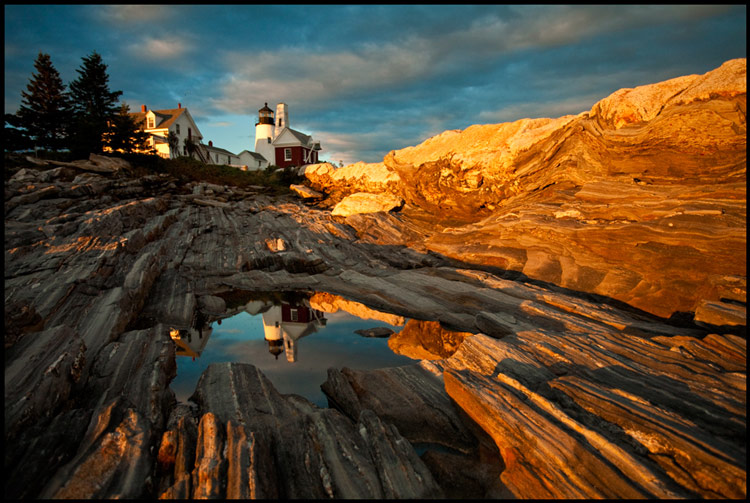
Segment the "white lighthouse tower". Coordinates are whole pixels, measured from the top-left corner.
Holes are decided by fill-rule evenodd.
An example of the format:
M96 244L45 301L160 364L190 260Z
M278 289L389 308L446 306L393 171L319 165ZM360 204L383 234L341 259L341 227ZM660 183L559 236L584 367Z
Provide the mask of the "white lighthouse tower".
M259 119L255 126L255 152L262 155L267 160L269 164L276 164L275 151L272 142L274 138L275 129L274 112L269 108L266 102L264 107L259 110Z
M264 337L268 344L269 352L275 356L278 360L278 355L284 350L283 345L283 336L281 324L282 320L282 311L281 306L275 305L263 313L262 318L264 329Z

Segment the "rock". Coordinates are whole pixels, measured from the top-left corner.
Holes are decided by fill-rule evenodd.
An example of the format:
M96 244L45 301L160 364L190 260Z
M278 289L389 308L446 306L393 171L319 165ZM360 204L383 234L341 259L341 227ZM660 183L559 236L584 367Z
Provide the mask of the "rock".
M388 194L376 194L361 192L357 192L346 197L334 207L331 213L334 216L341 216L345 217L362 213L386 212L398 209L403 205L403 200L399 197Z
M746 149L744 107L746 60L733 60L702 76L689 76L618 92L594 105L589 112L553 119L529 119L494 125L475 125L461 131L447 131L415 146L391 152L383 161L386 167L400 176L396 192L405 200L404 209L389 222L388 232L379 232L364 218L346 220L367 243L386 243L401 234L410 236L403 243L473 265L520 272L532 279L574 290L603 295L666 318L677 312L695 313L702 301L719 302L725 278L745 276L745 261L733 259L745 255L745 161ZM618 243L635 243L630 254L623 256ZM694 271L687 279L681 272L687 270ZM639 186L633 179L649 182ZM696 136L695 129L707 132ZM627 136L619 130L628 127Z
M378 477L383 483L384 488L383 495L387 499L422 498L433 498L442 497L442 492L427 468L417 456L415 450L401 436L398 431L393 425L385 424L371 411L367 409L363 409L359 416L358 427L359 434L367 441L375 465L378 471Z
M363 337L372 338L386 338L391 336L395 332L391 329L386 327L376 327L368 329L358 329L353 332Z
M707 364L682 356L646 341L632 338L620 348L601 349L585 335L570 337L562 345L537 332L500 341L478 335L467 339L457 353L445 362L447 367L444 374L446 392L495 440L506 467L501 476L503 482L515 496L544 497L626 496L683 497L689 495L737 497L743 493L743 472L733 460L742 455L729 439L738 434L742 426L729 420L718 425L714 420L723 408L707 401L709 390L695 372ZM685 366L685 377L693 383L690 392L670 379L649 378L630 369L641 367L649 361L659 361L663 367ZM719 448L725 458L721 461L702 439L720 429L727 435ZM677 423L668 418L682 416L691 408L691 423ZM540 366L548 354L565 367ZM728 395L739 395L732 378L725 380ZM712 410L701 412L692 407L700 403ZM693 476L687 479L679 466L684 466ZM577 353L581 347L589 348L584 356ZM712 467L723 466L721 475ZM478 355L487 361L477 364ZM576 452L575 461L566 457ZM522 422L529 429L517 429Z
M733 326L742 325L746 325L747 321L747 317L746 306L727 302L713 302L704 300L699 305L695 313L695 321L718 326L728 325Z
M361 371L344 368L340 371L333 369L328 369L328 379L321 386L331 405L351 418L359 417L363 409L370 409L385 422L394 425L403 436L413 443L429 443L442 445L463 452L470 452L476 448L476 440L463 423L444 391L438 369L426 362L419 364L367 371Z
M202 311L207 314L216 316L223 315L226 311L226 302L220 297L209 295L204 295L198 298L198 305L201 310Z
M293 191L303 199L321 199L325 197L325 195L321 193L303 185L293 184L289 188Z
M329 163L314 164L305 166L304 175L307 180L314 189L325 192L337 191L345 196L358 192L379 193L387 193L397 194L397 188L400 182L398 174L388 168L382 163L367 163L360 162L338 168Z
M450 452L435 450L428 450L421 457L442 489L446 497L450 499L512 499L513 495L501 483L499 477L502 467L496 463L483 462L477 458Z
M204 206L208 206L220 208L228 208L232 206L228 203L215 200L194 198L193 202Z
M11 437L42 418L49 418L58 413L58 408L67 401L75 385L81 378L87 353L85 344L79 335L68 326L58 325L45 330L23 337L20 342L5 352L9 359L6 363L5 374L5 436Z
M229 462L231 478L226 479L232 494L241 494L245 483L233 477L246 477L254 481L254 487L277 488L279 497L295 497L317 495L321 497L407 497L440 495L440 490L410 444L404 440L393 426L386 426L370 411L363 411L356 424L334 410L320 409L301 397L280 395L260 371L250 364L212 364L202 375L192 399L200 406L203 426L198 441L211 444L197 452L193 480L193 494L224 497L230 494L224 491L222 469ZM225 423L234 439L252 434L254 449L261 449L255 458L246 450L247 442L234 443L225 450L222 429ZM237 390L232 398L216 392L227 387ZM240 454L227 460L225 453ZM269 489L265 489L260 494L270 495Z
M130 169L131 167L130 163L124 159L115 157L109 157L90 153L89 160L93 162L103 170L108 170L115 173L122 169Z
M628 89L621 89L593 106L590 115L600 117L618 129L628 124L653 120L665 107L688 104L695 101L705 101L718 96L730 98L742 93L741 89L746 85L745 76L746 64L744 59L735 59L726 62L718 68L704 75L692 75L680 77L659 83Z
M403 329L389 338L388 345L395 353L404 355L414 359L427 359L431 360L447 358L455 352L466 337L473 335L467 332L456 332L442 328L439 322L433 321L409 320Z
M106 425L107 429L97 434L97 438L87 450L81 452L65 467L61 468L41 494L41 498L69 498L84 499L101 498L105 495L122 498L141 498L147 493L147 482L151 469L151 456L149 450L149 438L143 418L137 412L127 408L120 423L114 422Z
M405 322L404 317L378 311L370 308L361 303L349 300L339 296L324 292L316 292L309 300L312 308L327 313L336 313L339 309L363 319L372 319L382 321L391 325L398 326L402 326Z

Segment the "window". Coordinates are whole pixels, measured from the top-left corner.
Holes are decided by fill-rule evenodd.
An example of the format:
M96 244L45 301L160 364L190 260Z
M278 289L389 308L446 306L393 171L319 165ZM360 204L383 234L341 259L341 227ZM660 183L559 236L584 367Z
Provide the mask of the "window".
M154 128L154 117L148 117L147 122L147 127L150 128Z
M227 156L227 164L230 164L231 163L230 158L231 157Z
M178 124L176 124L176 134L179 135L180 133L180 125Z
M284 160L287 161L291 161L292 159L292 149L290 148L285 148L284 151Z
M291 321L296 322L299 320L298 311L297 309L290 309L290 313Z
M188 138L190 139L192 138L191 129L192 128L188 128Z
M270 145L271 141L271 138L269 138L271 137L267 138L267 141Z

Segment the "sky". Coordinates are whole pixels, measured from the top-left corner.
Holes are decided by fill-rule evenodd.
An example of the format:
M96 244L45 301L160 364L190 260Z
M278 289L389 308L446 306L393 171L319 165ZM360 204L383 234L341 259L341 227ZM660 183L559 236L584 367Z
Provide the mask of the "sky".
M40 52L47 53L66 85L77 78L82 59L96 51L108 67L110 90L122 90L121 101L137 112L143 103L150 109L188 108L206 142L236 153L253 149L258 110L267 102L273 110L279 101L287 104L290 126L321 142L320 158L335 163L380 162L389 151L415 145L446 130L532 118L579 114L615 91L715 69L729 59L746 58L746 6L738 5L316 5L30 5L5 5L5 113L16 113Z

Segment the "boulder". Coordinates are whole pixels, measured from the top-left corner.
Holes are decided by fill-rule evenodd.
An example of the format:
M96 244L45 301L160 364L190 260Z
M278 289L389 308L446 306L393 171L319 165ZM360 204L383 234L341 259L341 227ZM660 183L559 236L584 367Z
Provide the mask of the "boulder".
M386 338L391 336L394 332L393 330L387 327L376 327L368 329L358 329L353 332L363 337L372 338Z
M433 321L409 320L404 328L389 338L388 345L394 352L415 359L426 359L433 360L446 358L452 355L458 348L466 337L473 335L467 332L456 332L443 328L439 322Z
M357 192L346 197L335 206L331 213L334 216L342 216L344 217L364 213L387 212L391 211L395 209L400 209L404 202L400 197L389 194L377 194L362 192Z
M307 165L304 170L304 175L310 185L315 189L329 194L334 191L345 196L358 192L379 193L389 193L396 194L400 180L398 174L388 168L382 163L370 163L358 162L353 164L338 168L329 163L323 163Z
M325 197L325 195L321 193L303 185L296 184L292 184L289 188L293 191L299 196L304 199L321 199Z

